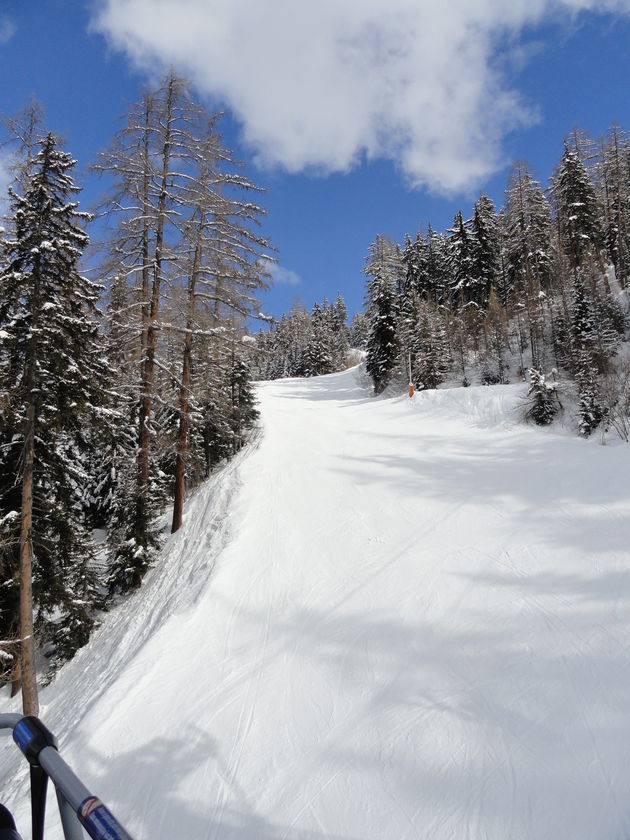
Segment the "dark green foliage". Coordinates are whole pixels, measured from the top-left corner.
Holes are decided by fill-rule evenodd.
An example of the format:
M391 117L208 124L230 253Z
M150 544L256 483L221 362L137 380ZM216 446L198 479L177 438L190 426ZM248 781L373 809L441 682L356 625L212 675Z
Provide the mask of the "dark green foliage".
M481 195L474 206L474 212L471 224L472 250L472 258L470 286L468 300L474 302L483 309L487 307L488 300L497 275L499 259L499 245L498 222L493 203L487 195Z
M33 584L36 624L47 654L55 661L62 661L87 642L101 594L94 571L94 555L85 513L91 478L87 469L94 430L107 424L106 394L109 371L105 363L96 304L100 289L78 273L78 261L89 239L81 226L89 217L77 211L74 198L78 190L71 178L74 160L58 148L56 139L50 134L43 140L24 185L24 195L11 194L12 233L4 244L5 266L0 279L0 359L3 389L0 437L10 445L0 454L4 485L0 513L5 526L4 581L14 581L18 561L17 522L11 511L19 511L20 458L29 401L35 400L35 445L33 503ZM13 583L6 585L7 602L0 607L9 627L13 625ZM26 371L31 363L35 390L30 392L25 388Z
M475 279L473 275L473 242L468 227L463 220L462 213L458 212L455 216L453 226L449 231L448 250L448 263L450 275L450 297L454 308L462 307L467 303L475 300L477 293Z
M322 375L332 372L334 368L332 354L332 335L330 313L329 309L323 309L316 303L311 314L310 335L305 351L306 375L313 376Z
M396 293L397 282L402 274L402 261L393 244L378 236L376 242L371 246L364 273L368 276L367 291L367 316L370 324L367 342L366 371L373 381L375 394L381 393L389 382L397 361L399 347L397 333L398 307Z

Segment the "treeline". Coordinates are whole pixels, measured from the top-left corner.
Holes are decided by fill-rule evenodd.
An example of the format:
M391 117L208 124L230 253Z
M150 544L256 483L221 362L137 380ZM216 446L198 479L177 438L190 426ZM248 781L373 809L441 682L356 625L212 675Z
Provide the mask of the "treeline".
M254 356L252 361L254 374L259 380L269 380L285 377L307 377L325 374L345 368L348 351L354 338L347 324L348 315L346 305L339 292L336 301L332 305L325 299L321 304L316 302L310 314L303 305L296 305L289 315L283 314L280 320L273 323L269 330L260 330L256 337Z
M245 320L258 310L256 295L265 285L266 241L258 231L264 212L257 201L260 191L245 175L221 140L218 115L207 112L192 98L186 81L171 75L130 107L126 122L94 164L109 190L99 209L101 232L97 257L91 256L92 281L79 269L88 244L89 215L78 210L75 161L44 126L40 107L32 105L9 125L15 156L8 214L0 240L0 656L4 667L0 679L23 689L25 713L38 712L34 659L42 652L54 664L68 658L88 640L98 612L115 597L139 585L160 542L156 519L169 501L173 503L172 532L181 526L184 493L206 477L215 465L239 450L257 415L252 389ZM98 528L106 537L97 547L93 535Z
M458 211L449 230L440 234L430 227L400 246L380 236L371 246L366 262L367 368L378 394L393 380L411 377L416 389L434 388L451 376L468 385L474 375L482 383L502 383L530 375L533 405L547 401L544 412L534 408L534 419L548 423L556 408L546 376L551 369L562 370L574 384L579 404L579 428L587 436L603 421L624 428L628 399L628 376L611 362L625 334L625 306L622 299L630 277L630 141L623 130L615 124L598 144L576 129L565 140L563 155L544 192L525 164L515 164L505 194L505 204L498 212L488 196L480 195L468 220Z

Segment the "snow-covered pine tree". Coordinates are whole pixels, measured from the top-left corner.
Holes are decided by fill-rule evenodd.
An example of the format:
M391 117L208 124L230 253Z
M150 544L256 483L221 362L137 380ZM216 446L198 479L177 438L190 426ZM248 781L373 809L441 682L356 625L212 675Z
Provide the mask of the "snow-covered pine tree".
M346 304L340 292L339 291L336 300L330 309L330 326L332 337L332 346L333 370L339 370L344 367L347 353L350 346L349 337L349 331L347 323L348 316Z
M557 393L555 383L548 383L544 374L538 369L532 368L528 370L530 382L526 402L526 416L539 425L547 425L551 423L559 408Z
M419 390L433 389L443 382L452 364L445 328L439 310L433 301L418 301L415 328L413 334L413 342L411 352L413 385Z
M376 240L370 247L364 271L367 276L366 313L369 324L369 332L367 342L366 371L373 381L375 394L381 393L387 385L396 364L398 353L397 326L398 306L396 291L402 272L402 263L399 252L391 241L381 236L377 236Z
M594 255L603 247L604 237L601 225L597 200L588 172L577 152L565 145L563 156L553 179L553 195L561 242L573 268L581 265L587 253Z
M100 289L78 273L78 263L89 238L82 228L89 216L78 211L75 197L78 190L70 176L76 161L58 147L55 137L49 133L41 142L22 195L11 194L12 234L5 243L5 257L0 285L0 331L4 412L2 416L3 438L8 437L7 422L12 425L12 448L21 450L20 475L14 475L14 483L22 488L14 532L10 536L12 569L20 569L21 599L20 613L21 659L24 711L35 714L38 708L34 655L33 606L41 645L53 659L65 659L86 642L94 621L93 610L97 592L90 564L93 549L82 518L84 475L80 468L80 454L86 447L85 427L98 419L103 398L103 383L108 381L96 306Z
M467 303L475 301L476 295L473 289L473 245L469 227L464 221L460 210L454 217L453 226L448 232L448 262L450 277L452 305L456 308L461 308Z
M412 241L407 233L405 237L405 242L402 253L402 259L405 269L405 291L409 294L417 294L426 299L430 296L434 297L434 289L429 275L428 256L428 247L420 231L416 234L416 238Z
M254 392L250 368L244 352L242 343L238 344L233 340L231 355L229 377L230 409L230 425L232 432L232 445L234 454L240 450L245 443L247 434L255 425L259 417L259 413L256 407L257 400Z
M525 164L516 163L506 193L505 230L505 243L510 302L512 311L521 308L526 318L533 367L541 366L544 356L545 311L540 293L550 286L552 254L550 232L550 215L549 206L538 183L533 179Z
M332 333L326 311L319 304L315 302L311 315L311 331L305 354L307 374L309 376L315 376L330 373L333 369L332 346Z
M432 299L439 305L448 305L450 301L449 249L447 237L443 234L436 232L429 223L427 231L426 246L425 276L419 275L419 290L422 295ZM426 288L426 295L422 290Z
M628 164L630 157L630 141L622 128L613 123L601 145L601 160L597 168L599 179L599 203L604 209L604 219L605 239L609 257L615 268L616 276L622 288L626 288L630 274L630 171Z
M476 303L480 308L485 310L490 295L490 291L496 280L499 258L499 243L498 222L493 203L489 197L482 194L474 205L474 211L470 229L472 244L472 258L469 300Z
M571 321L571 364L574 377L577 384L579 399L579 426L581 434L588 437L599 424L603 416L603 410L600 398L597 376L598 371L594 360L598 341L598 333L591 299L587 293L580 275L580 270L575 268L572 292Z
M362 350L366 348L369 332L369 323L366 315L362 312L357 312L351 320L349 330L349 339L351 347Z

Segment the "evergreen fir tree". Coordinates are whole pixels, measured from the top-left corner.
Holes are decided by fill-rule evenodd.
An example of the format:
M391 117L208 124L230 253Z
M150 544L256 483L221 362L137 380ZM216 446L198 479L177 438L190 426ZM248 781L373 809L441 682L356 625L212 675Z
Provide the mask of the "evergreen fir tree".
M333 370L340 370L345 366L346 356L348 350L350 346L349 331L347 324L348 315L345 302L339 291L337 298L330 311L330 316L331 320L330 329L332 337L332 346Z
M462 307L467 303L473 301L476 295L473 290L474 281L473 274L473 248L470 233L460 211L455 215L453 226L449 231L448 249L451 290L452 300L455 307Z
M5 424L12 423L12 448L22 450L21 474L13 474L12 483L22 486L20 533L11 533L10 567L17 570L19 553L22 570L22 588L28 600L31 580L39 639L47 654L56 660L66 658L87 641L93 623L97 589L91 568L92 548L83 516L86 476L81 467L81 457L90 443L85 429L105 418L102 406L109 372L104 363L96 304L100 289L79 274L78 262L89 238L80 226L88 220L87 214L79 213L74 198L78 190L70 174L76 162L58 147L56 139L50 133L41 143L22 195L11 194L13 234L5 243L5 266L0 282L0 334L4 389L3 438L10 434ZM26 700L29 693L31 709L37 706L32 672L32 653L22 646L22 675ZM22 616L22 639L33 634L24 624L26 609Z
M630 144L624 131L614 123L607 134L606 141L602 141L602 159L599 167L600 191L600 202L604 209L605 240L610 260L614 265L617 278L622 288L626 288L630 274L630 169L627 165L630 155Z
M491 289L497 275L499 255L499 245L498 222L493 203L487 195L481 195L475 204L471 227L472 249L472 260L469 299L483 309L486 308Z
M527 405L526 416L539 425L547 425L551 423L558 410L558 401L555 383L549 384L541 370L533 368L529 370L530 386L527 395Z
M421 301L418 306L412 351L411 350L413 383L418 390L434 389L443 382L451 366L451 361L446 334L440 315L433 301Z
M369 334L369 323L366 314L362 312L358 312L352 318L349 329L349 339L351 347L362 350L366 348Z
M573 287L571 315L571 362L575 380L577 384L579 397L579 427L582 435L589 436L599 424L603 416L603 410L600 398L596 367L594 358L597 347L597 329L591 300L587 294L581 279L579 270L576 269Z
M588 250L594 254L603 246L604 238L600 222L596 196L585 166L576 152L565 145L565 149L558 169L554 178L553 191L558 217L561 241L573 267L580 267Z
M306 361L307 375L314 376L330 373L333 369L332 346L332 334L327 316L327 310L322 309L319 304L315 303L311 316L311 333L306 349Z
M368 277L367 288L367 316L370 325L367 346L366 369L373 382L375 394L382 392L389 382L398 357L397 322L398 309L395 289L402 272L396 249L390 241L379 236L370 248L364 271Z

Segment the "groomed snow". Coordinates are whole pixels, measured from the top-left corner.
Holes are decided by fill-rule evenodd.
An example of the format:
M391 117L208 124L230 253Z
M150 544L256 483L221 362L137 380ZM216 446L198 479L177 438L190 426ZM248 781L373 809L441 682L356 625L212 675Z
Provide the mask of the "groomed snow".
M527 840L621 838L630 835L630 466L627 446L603 447L558 431L523 425L518 418L523 385L443 390L406 397L372 399L357 369L313 380L283 380L259 386L263 427L256 444L200 490L188 504L183 531L171 539L142 591L108 615L89 646L43 691L41 717L60 737L62 754L140 840L401 840L405 838ZM13 744L1 744L5 799L28 834L26 771Z

